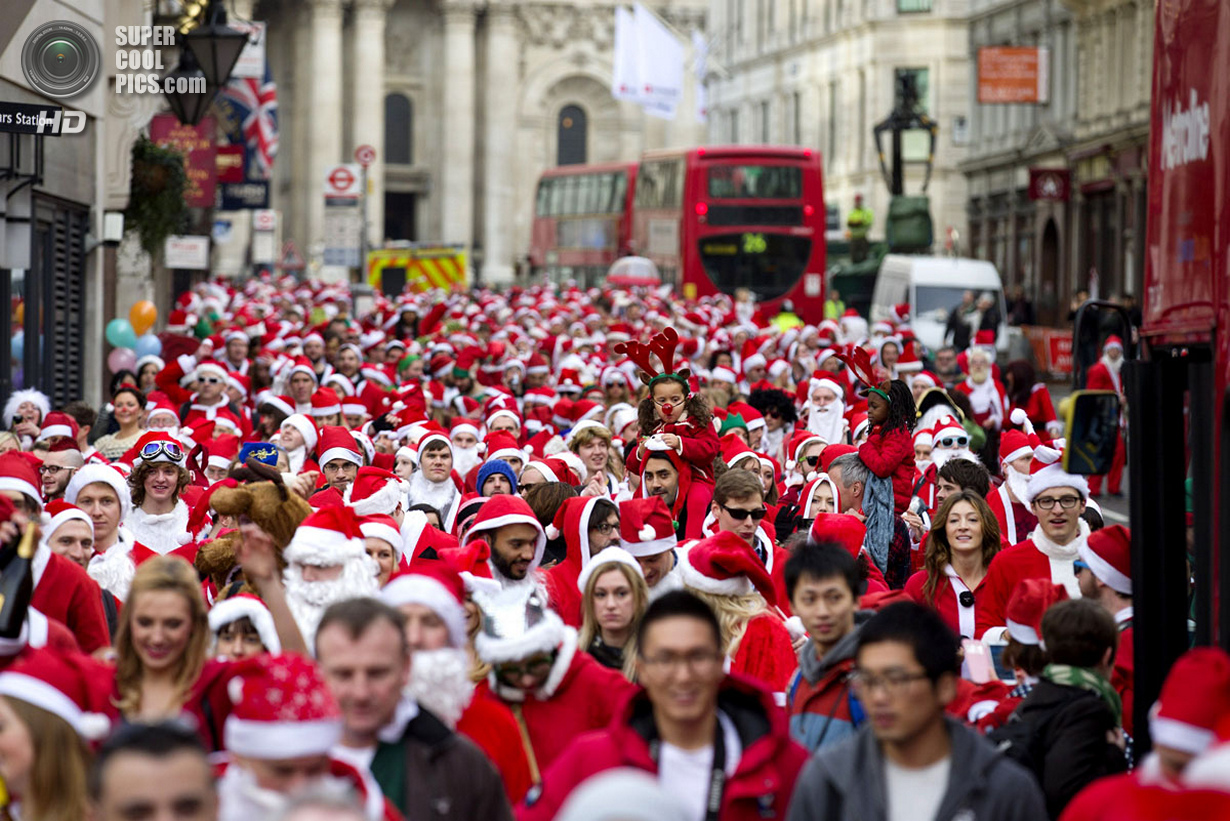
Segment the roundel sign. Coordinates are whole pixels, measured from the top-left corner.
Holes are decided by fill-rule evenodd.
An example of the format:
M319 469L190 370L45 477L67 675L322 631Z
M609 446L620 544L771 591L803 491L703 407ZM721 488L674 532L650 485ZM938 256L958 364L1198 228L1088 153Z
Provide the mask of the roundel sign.
M355 161L364 167L368 167L376 160L376 151L374 147L370 145L365 144L357 147L354 154Z
M359 170L357 166L345 164L328 167L325 176L324 192L327 197L345 198L350 197L358 197L361 193L360 189Z

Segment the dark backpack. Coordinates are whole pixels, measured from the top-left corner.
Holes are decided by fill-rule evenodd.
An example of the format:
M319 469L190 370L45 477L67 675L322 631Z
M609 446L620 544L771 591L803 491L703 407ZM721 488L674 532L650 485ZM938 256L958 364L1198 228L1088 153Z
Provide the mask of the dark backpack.
M999 753L1030 771L1040 785L1042 777L1042 766L1045 753L1040 732L1043 722L1021 720L1015 712L1006 724L989 732L986 736Z

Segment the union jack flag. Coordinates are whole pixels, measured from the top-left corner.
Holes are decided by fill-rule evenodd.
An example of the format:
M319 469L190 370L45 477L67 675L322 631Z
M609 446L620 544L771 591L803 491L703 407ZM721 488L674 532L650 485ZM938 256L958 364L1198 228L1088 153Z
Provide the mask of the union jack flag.
M220 92L221 101L232 106L245 149L245 162L246 176L250 179L269 179L278 147L277 91L267 62L263 79L249 78L233 78Z

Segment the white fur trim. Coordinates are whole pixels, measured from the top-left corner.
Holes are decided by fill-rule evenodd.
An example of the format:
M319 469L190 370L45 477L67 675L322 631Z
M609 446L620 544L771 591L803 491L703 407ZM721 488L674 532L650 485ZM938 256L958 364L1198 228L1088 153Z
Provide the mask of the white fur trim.
M321 566L330 566L344 564L347 559L367 555L363 542L357 538L347 538L337 531L329 529L301 525L296 529L294 537L283 552L283 558L289 563L309 564Z
M4 406L4 418L9 421L15 416L20 405L26 402L31 402L40 410L40 421L50 413L51 407L49 398L41 392L35 389L24 389L13 392Z
M560 481L559 477L543 462L530 462L522 469L522 476L526 470L532 468L539 472L546 481L555 483ZM556 536L549 538L558 538Z
M1161 745L1197 755L1204 752L1215 740L1215 733L1210 730L1158 715L1151 715L1149 721L1150 734L1154 745Z
M392 579L381 591L378 597L387 604L394 607L411 604L418 604L428 607L438 615L448 628L450 644L453 648L464 648L467 639L466 618L464 607L445 586L435 579L425 575L409 574Z
M608 546L590 559L588 563L581 571L578 576L577 585L580 592L584 595L586 588L591 577L617 564L622 564L633 568L636 574L644 578L644 573L639 564L633 556L625 550L616 546Z
M1095 577L1115 591L1126 596L1132 596L1132 580L1112 565L1088 546L1088 541L1083 541L1078 547L1078 555L1087 564Z
M377 514L392 515L399 503L403 503L409 490L409 484L403 480L386 480L381 489L360 500L349 499L349 505L358 516L367 516ZM353 487L353 482L348 488L348 496Z
M287 417L283 422L282 426L289 424L297 430L303 438L305 443L305 447L308 451L315 449L318 439L318 432L309 418L305 414L295 413Z
M1035 646L1041 646L1041 640L1036 630L1029 626L1007 619L1006 624L1007 634L1021 644Z
M1029 446L1024 446L1014 451L1011 452L1001 460L1002 464L1007 465L1024 456L1032 456L1033 452L1033 448Z
M335 447L327 450L322 454L319 463L322 467L332 460L339 459L347 461L359 466L363 466L363 460L359 453L346 447Z
M543 620L514 640L493 638L481 630L474 640L476 653L483 662L490 664L496 664L521 660L541 652L548 652L559 647L569 629L553 611L546 610Z
M360 528L365 538L375 538L387 542L397 554L403 543L402 536L398 530L386 524L379 522L368 522L360 524Z
M224 735L226 749L231 753L264 760L277 760L285 758L289 755L300 756L327 754L341 739L343 727L341 719L293 722L256 721L240 719L232 715L225 720Z
M552 524L546 525L545 532L549 540L557 539L562 535L560 530Z
M528 571L531 574L540 564L544 555L547 538L546 534L540 523L534 517L523 514L510 514L474 524L466 534L466 541L472 541L477 533L494 531L501 527L511 524L525 524L533 526L538 532L535 554Z
M39 504L42 505L42 494L31 484L15 477L0 477L0 490L15 491L27 496Z
M642 542L646 542L654 540L656 532L651 524L645 524L638 533L638 537Z
M40 679L20 673L6 672L0 674L0 695L10 696L56 715L69 724L79 735L88 740L101 740L110 729L110 722L104 718L105 725L97 720L98 714L88 713L82 710L74 701L54 686Z
M40 440L48 439L55 436L73 437L72 429L67 425L51 425L41 429L39 436Z
M1077 491L1083 500L1087 500L1089 495L1088 485L1085 476L1070 474L1063 471L1061 463L1056 462L1032 474L1029 480L1026 503L1032 505L1033 501L1045 491L1058 487L1070 487Z
M700 591L717 595L738 596L748 595L755 592L755 588L746 576L738 576L727 579L715 579L705 575L696 569L689 560L686 552L681 552L678 557L678 567L684 585Z
M655 556L675 548L678 544L677 537L673 534L665 538L633 543L620 539L620 547L635 557L642 557Z
M216 635L224 626L245 617L249 619L257 631L266 650L271 654L281 654L281 644L270 611L260 602L246 596L237 596L217 602L209 611L208 619L211 632Z

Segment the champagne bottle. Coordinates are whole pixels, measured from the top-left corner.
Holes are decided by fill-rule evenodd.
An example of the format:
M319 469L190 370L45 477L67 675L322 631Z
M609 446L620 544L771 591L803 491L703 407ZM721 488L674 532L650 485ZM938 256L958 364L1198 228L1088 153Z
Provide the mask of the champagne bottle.
M5 553L10 553L10 558L0 571L0 638L14 639L19 636L26 618L33 591L33 562L36 546L36 523L29 522L15 549L7 546L0 550L0 561Z

